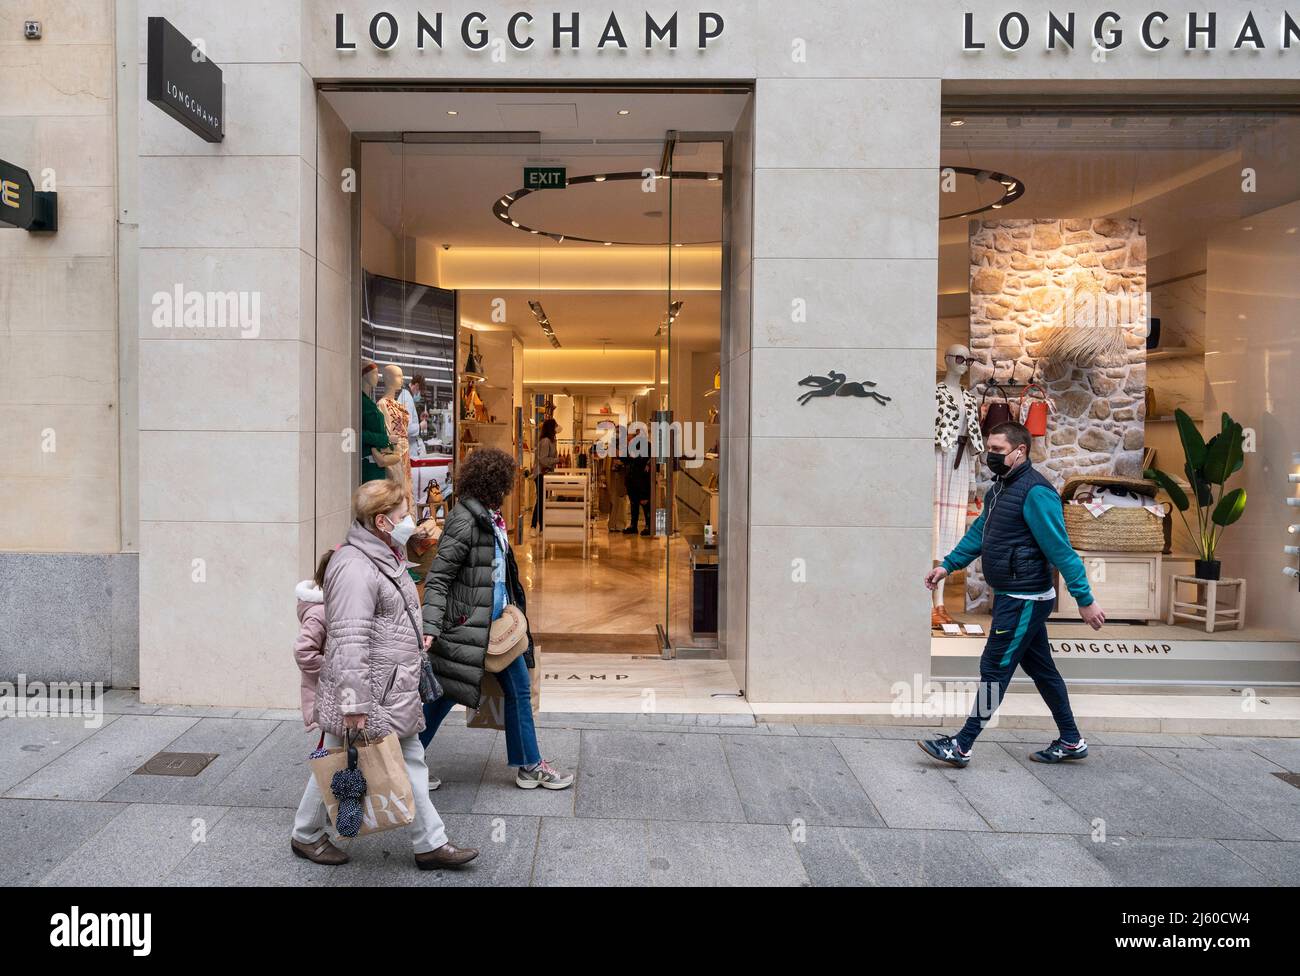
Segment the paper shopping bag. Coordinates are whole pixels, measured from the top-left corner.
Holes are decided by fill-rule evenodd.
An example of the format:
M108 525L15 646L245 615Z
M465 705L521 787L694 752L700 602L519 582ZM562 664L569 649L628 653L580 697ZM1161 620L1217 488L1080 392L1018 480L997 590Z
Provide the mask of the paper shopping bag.
M362 820L357 836L398 828L411 823L414 818L414 799L398 737L390 734L376 740L361 736L356 742L358 757L357 766L366 779L366 794L363 801ZM348 767L347 746L327 750L327 755L309 760L312 772L328 811L330 822L337 824L338 801L331 789L331 782L335 773Z
M472 728L480 728L504 730L504 697L495 675L485 672L481 686L480 705L478 709L467 709L466 726ZM540 708L540 648L534 644L534 667L529 669L531 708L534 718L538 715Z

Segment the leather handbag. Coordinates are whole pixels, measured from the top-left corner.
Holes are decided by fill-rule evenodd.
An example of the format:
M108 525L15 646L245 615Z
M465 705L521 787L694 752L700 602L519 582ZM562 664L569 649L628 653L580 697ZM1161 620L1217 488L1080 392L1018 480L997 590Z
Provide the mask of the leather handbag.
M988 383L981 399L981 413L980 428L981 432L986 439L994 428L1003 423L1009 422L1013 419L1010 405L1002 388L994 383ZM989 390L996 390L1003 399L988 402Z
M508 604L503 609L502 616L491 622L484 667L490 673L499 673L512 664L516 659L527 651L529 638L527 620L523 612L516 606Z
M1050 406L1046 390L1037 384L1033 384L1024 390L1024 398L1022 410L1022 422L1031 436L1045 436L1047 432L1047 424ZM1031 393L1038 393L1037 398L1030 398Z

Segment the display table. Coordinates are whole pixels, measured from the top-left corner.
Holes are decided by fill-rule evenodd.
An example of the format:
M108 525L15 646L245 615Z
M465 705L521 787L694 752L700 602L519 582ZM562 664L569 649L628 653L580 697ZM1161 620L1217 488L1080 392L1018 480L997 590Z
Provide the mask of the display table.
M1214 633L1216 628L1237 629L1244 627L1244 612L1246 589L1246 581L1240 578L1234 579L1207 580L1186 575L1176 575L1171 578L1170 602L1167 623L1172 625L1177 619L1204 623L1206 633ZM1178 587L1180 583L1193 584L1196 588L1195 602L1183 602L1178 600ZM1230 589L1235 588L1235 603L1220 606L1217 593L1221 587ZM1199 602L1203 593L1204 601Z
M1090 587L1096 600L1110 620L1126 620L1147 621L1160 619L1162 603L1161 553L1079 550L1078 554L1085 566ZM1057 578L1057 610L1051 615L1053 619L1079 619L1078 607L1058 573Z

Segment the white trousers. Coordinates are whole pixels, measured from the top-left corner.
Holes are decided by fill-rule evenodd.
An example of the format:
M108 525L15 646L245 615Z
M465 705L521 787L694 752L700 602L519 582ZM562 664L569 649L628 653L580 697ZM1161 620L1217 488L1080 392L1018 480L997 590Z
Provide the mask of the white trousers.
M424 749L417 734L399 739L413 794L414 810L412 845L415 853L424 853L437 849L448 842L444 824L429 797L429 781ZM308 845L325 835L328 822L328 813L314 776L310 776L298 808L292 833L293 839ZM342 747L343 743L339 737L325 733L325 746L332 749Z

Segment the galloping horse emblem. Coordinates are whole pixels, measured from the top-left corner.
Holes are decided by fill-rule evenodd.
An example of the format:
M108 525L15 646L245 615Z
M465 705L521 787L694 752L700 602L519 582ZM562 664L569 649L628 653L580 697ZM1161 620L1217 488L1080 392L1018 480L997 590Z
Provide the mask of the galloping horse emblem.
M797 401L803 406L812 398L829 397L870 397L883 405L893 399L869 388L875 387L875 383L867 381L857 382L845 382L847 378L845 374L830 370L826 376L810 375L799 381L799 386L811 386L816 388L800 395Z

